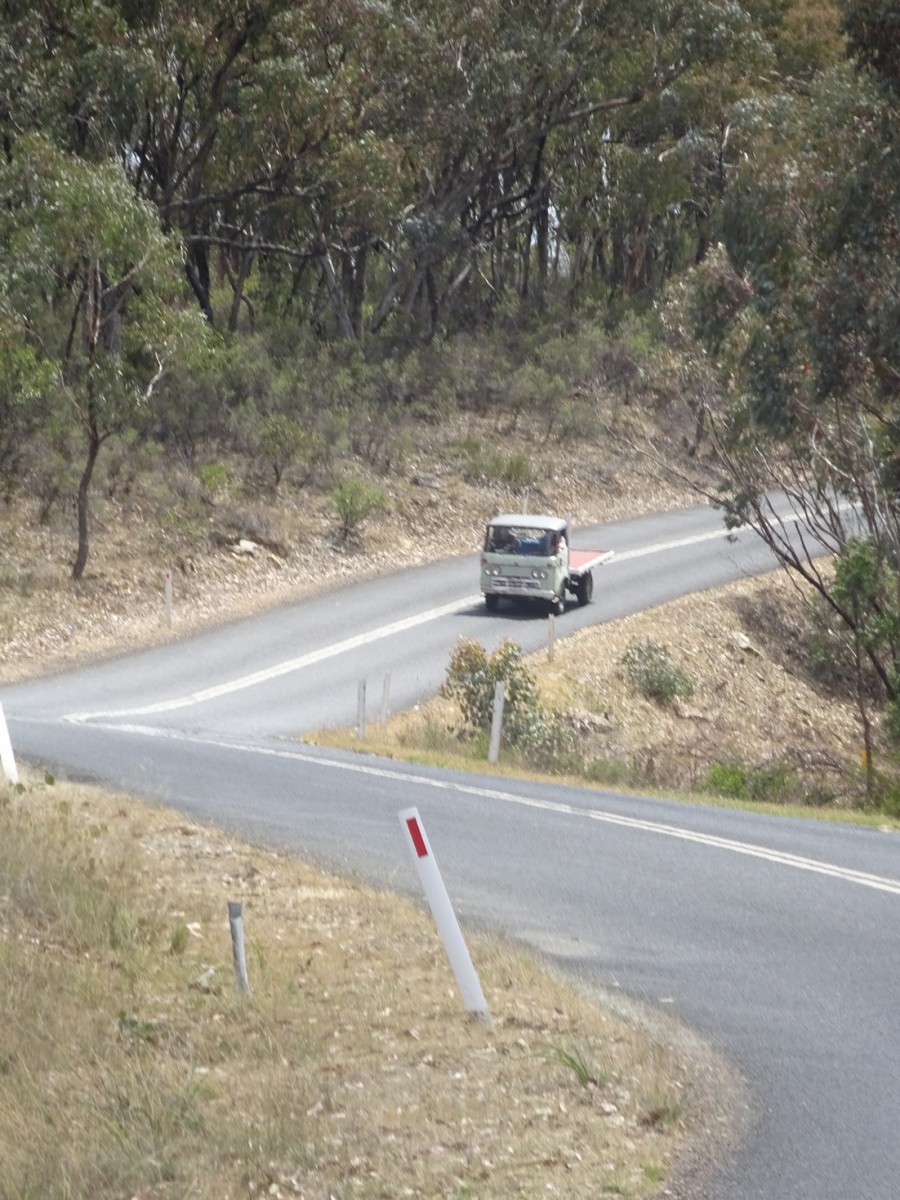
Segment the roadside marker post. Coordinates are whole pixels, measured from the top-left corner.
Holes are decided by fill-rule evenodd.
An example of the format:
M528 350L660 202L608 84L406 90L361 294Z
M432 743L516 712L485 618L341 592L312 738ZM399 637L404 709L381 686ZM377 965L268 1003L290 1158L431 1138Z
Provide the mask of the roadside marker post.
M381 725L386 727L388 719L390 687L391 677L389 672L384 675L381 700Z
M171 569L166 569L164 577L165 618L167 627L171 629L173 622L173 578Z
M501 742L503 720L505 701L505 681L499 680L495 683L488 757L488 762L495 765L499 758Z
M14 785L19 785L19 778L11 741L2 707L0 704L0 765L7 780Z
M241 992L248 993L250 989L247 971L244 935L243 909L242 902L228 901L228 912L231 935L236 989Z
M490 1015L486 1000L446 889L416 808L402 810L398 815L407 837L431 911L437 925L467 1011L490 1022Z

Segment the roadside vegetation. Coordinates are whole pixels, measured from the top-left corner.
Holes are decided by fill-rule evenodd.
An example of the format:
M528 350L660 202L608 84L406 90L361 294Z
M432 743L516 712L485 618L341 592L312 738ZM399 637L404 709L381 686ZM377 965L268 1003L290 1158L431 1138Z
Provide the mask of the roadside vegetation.
M885 738L883 768L869 769L864 734L856 705L845 696L840 671L852 674L854 660L824 654L810 614L810 602L781 573L737 582L703 597L691 596L630 617L581 630L528 657L512 639L489 653L477 642L464 638L451 654L440 695L412 710L368 722L363 740L355 729L318 731L310 740L391 756L491 772L564 777L574 784L658 793L709 803L735 803L772 810L900 827L900 807L893 754ZM488 763L495 683L505 683L504 723L498 764ZM598 571L599 597L608 577Z

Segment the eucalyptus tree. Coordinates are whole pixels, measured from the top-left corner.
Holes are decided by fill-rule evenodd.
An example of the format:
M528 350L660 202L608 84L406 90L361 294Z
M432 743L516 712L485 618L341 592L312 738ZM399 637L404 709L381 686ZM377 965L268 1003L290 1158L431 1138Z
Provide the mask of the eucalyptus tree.
M83 440L84 456L77 492L78 542L72 577L80 580L88 560L90 488L100 448L111 437L129 430L137 414L147 407L168 362L183 345L203 336L202 320L194 308L184 309L178 241L162 232L155 207L137 199L119 163L90 163L60 150L36 134L19 137L8 160L0 164L0 252L5 263L3 301L16 322L6 327L19 335L19 356L39 363L44 374L52 370L56 388Z
M811 88L807 99L783 95L753 112L752 153L729 179L722 246L703 266L694 285L693 320L709 351L717 357L729 404L717 425L718 443L726 471L728 512L732 520L751 520L781 561L809 581L850 636L859 705L870 741L866 703L871 691L895 705L900 699L900 259L900 122L890 74L879 80L865 63L825 73ZM798 538L779 520L769 499L772 487L787 495L796 510ZM814 557L822 546L833 553L831 560Z
M800 75L816 57L811 38L787 37L788 19L813 0L680 0L486 0L476 6L456 0L303 0L201 0L188 6L173 0L49 0L37 6L9 0L0 40L0 123L8 150L22 133L39 128L59 146L91 162L117 156L137 195L155 204L166 229L179 232L185 247L184 268L198 304L211 323L253 324L259 304L287 307L326 339L423 338L486 321L510 299L541 295L558 279L577 301L579 283L645 292L704 249L713 232L729 144L730 107L738 99L776 85L786 61Z

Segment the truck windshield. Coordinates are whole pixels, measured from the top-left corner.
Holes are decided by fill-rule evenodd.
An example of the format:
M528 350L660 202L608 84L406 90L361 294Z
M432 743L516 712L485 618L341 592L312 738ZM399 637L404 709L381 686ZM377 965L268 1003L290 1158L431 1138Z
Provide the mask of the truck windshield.
M559 534L554 531L538 528L530 528L526 526L488 526L485 543L485 552L540 556L547 557L556 553L559 545Z

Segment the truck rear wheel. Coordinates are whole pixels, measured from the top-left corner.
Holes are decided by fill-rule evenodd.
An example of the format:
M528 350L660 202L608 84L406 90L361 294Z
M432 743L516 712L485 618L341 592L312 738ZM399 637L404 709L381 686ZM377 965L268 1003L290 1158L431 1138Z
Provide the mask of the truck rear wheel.
M593 574L589 572L581 578L576 589L576 595L579 606L584 606L591 602L593 591Z

